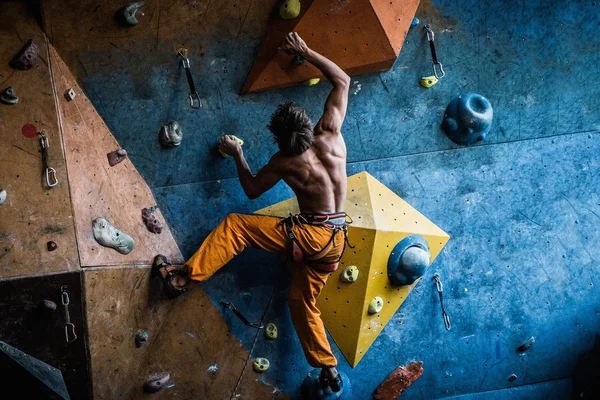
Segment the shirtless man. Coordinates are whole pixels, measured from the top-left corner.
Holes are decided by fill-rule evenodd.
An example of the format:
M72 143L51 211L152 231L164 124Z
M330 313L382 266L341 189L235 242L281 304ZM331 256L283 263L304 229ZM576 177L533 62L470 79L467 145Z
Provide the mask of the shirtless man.
M163 255L155 256L153 270L161 275L166 294L172 298L184 292L189 280L203 282L247 247L260 248L271 252L284 253L292 263L292 280L288 299L292 320L309 365L322 369L319 382L337 392L341 389L341 379L336 369L337 361L331 350L316 301L331 272L336 270L346 244L346 215L343 210L347 187L346 160L346 149L341 130L346 113L350 78L336 64L310 49L296 32L287 34L281 50L301 57L318 68L333 86L325 104L322 117L314 127L303 109L292 103L281 104L272 116L269 127L280 149L257 174L253 175L244 157L242 148L233 136L223 136L220 141L220 150L234 158L243 192L251 199L257 198L282 179L290 186L296 195L301 213L286 219L267 216L231 214L211 233L191 259L180 269L170 265Z

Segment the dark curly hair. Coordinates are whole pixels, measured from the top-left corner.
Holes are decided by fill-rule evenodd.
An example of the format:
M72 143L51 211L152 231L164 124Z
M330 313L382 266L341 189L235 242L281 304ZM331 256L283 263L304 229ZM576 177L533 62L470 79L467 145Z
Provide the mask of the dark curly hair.
M312 122L304 110L293 102L280 104L275 112L271 115L271 119L268 128L274 134L274 142L277 143L281 152L288 155L299 155L303 153L312 145L314 137L313 126Z

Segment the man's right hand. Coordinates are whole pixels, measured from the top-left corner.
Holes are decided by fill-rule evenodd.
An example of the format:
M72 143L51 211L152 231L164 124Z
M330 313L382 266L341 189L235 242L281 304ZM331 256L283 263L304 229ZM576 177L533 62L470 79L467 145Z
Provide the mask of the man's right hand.
M280 48L286 52L295 55L303 57L305 56L309 49L304 40L295 32L291 32L286 35L284 42Z

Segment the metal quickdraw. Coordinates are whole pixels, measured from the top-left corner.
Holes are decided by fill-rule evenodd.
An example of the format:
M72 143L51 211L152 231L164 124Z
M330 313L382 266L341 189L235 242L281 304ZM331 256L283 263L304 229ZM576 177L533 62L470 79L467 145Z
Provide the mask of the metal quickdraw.
M49 188L55 187L58 183L57 177L55 169L48 166L48 155L49 143L47 138L43 131L37 132L40 137L40 142L42 154L43 170L43 174L45 174L46 183Z
M245 325L255 328L260 329L264 328L264 324L253 323L248 321L235 307L231 302L226 302L222 301L221 303L228 309L232 311Z
M443 285L440 279L440 278L439 274L435 273L433 277L435 281L440 301L440 302L444 323L446 330L450 330L451 328L451 324L450 319L444 308L443 301Z
M182 60L182 64L185 70L188 83L190 89L189 98L190 103L190 107L194 109L198 109L202 107L200 100L199 94L197 93L191 72L189 59L187 56L187 49L182 49L178 51L178 53Z
M64 285L61 288L61 301L64 308L65 314L65 334L66 342L70 343L74 342L77 338L75 331L75 327L73 323L71 323L69 309L70 300L67 291L68 286Z
M424 28L426 31L426 36L429 43L432 59L432 63L433 75L429 76L422 77L420 80L420 85L426 88L430 88L438 82L438 80L445 76L445 72L442 63L438 62L434 41L434 33L429 24L426 24Z

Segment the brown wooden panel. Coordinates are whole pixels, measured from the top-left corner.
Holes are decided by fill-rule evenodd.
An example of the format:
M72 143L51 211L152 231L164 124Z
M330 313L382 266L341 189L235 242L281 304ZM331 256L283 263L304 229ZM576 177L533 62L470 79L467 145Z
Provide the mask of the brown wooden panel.
M121 147L118 143L53 47L50 47L51 62L57 93L57 104L59 109L70 181L81 266L149 264L157 253L163 254L175 262L183 262L183 258L174 239L159 210L155 212L165 227L160 235L148 231L141 219L141 209L157 204L149 188L128 158L111 168L108 163L106 154ZM112 224L134 238L135 246L132 252L124 256L111 248L100 246L93 237L92 222L97 217L105 218ZM63 95L70 87L78 94L74 101L67 101Z
M273 17L271 24L241 92L247 93L295 85L315 77L324 78L315 67L306 63L300 66L294 65L293 56L277 50L287 32L294 30L306 41L309 47L331 59L350 75L354 75L382 71L390 68L397 57L377 16L368 0L357 0L349 2L333 2L329 0L315 0L311 2L302 2L304 13L292 21L284 21L277 15Z
M418 7L420 0L370 0L372 6L392 45L396 55L399 54Z
M68 390L72 399L89 399L90 386L85 336L85 326L82 296L82 288L80 272L74 272L0 281L0 339L24 352L61 370ZM67 285L67 292L70 300L69 309L70 318L78 337L73 343L67 343L65 337L65 314L61 304L61 289L62 285ZM44 300L51 300L58 306L55 311L44 313L38 304Z
M20 101L15 105L0 104L0 187L6 190L8 194L6 202L0 206L0 278L78 270L79 268L65 163L58 126L48 63L48 56L44 36L36 19L36 9L30 5L18 2L2 2L0 10L0 91L11 85ZM49 190L42 181L42 160L39 138L25 138L21 132L22 127L29 122L46 133L50 144L49 165L56 169L59 183ZM33 39L39 48L39 60L33 68L25 71L12 69L8 64L28 39ZM47 243L50 239L58 244L58 249L52 252L47 251Z
M167 300L161 291L161 284L158 278L151 279L149 268L134 268L88 269L84 271L93 387L95 399L134 399L147 397L141 390L143 382L154 373L169 372L176 385L152 396L158 399L227 399L232 395L249 353L229 331L224 321L205 293L197 285L188 293L173 300ZM252 399L266 399L273 389L257 382L243 390L258 394ZM134 338L139 329L149 332L149 340L140 348L136 348ZM208 370L212 366L217 366L215 373Z

